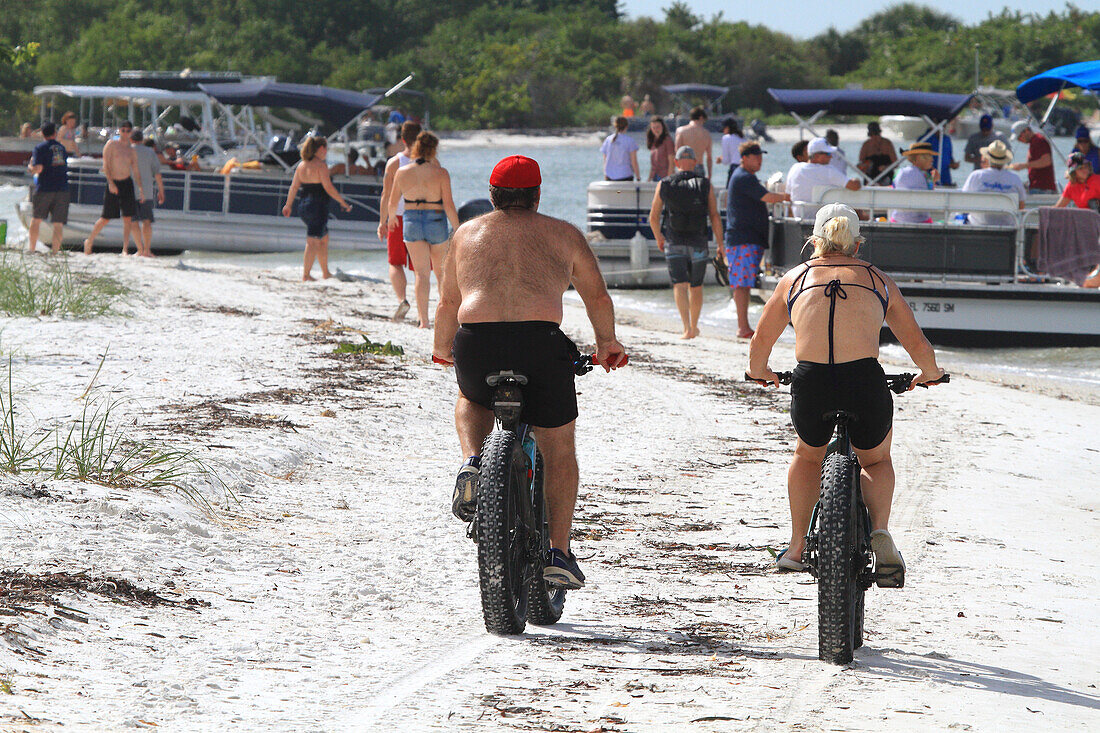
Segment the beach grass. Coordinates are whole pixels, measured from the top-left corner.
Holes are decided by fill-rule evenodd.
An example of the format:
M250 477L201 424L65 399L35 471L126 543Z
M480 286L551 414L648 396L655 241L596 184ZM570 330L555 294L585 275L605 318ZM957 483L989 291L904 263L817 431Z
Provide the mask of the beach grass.
M111 313L121 297L127 293L127 288L112 278L104 276L93 276L83 272L74 272L69 266L67 258L60 256L42 258L23 253L1 252L0 257L0 313L12 316L46 316L53 315L80 318L91 318Z
M72 480L97 483L111 488L172 489L207 509L213 508L196 485L204 484L217 486L228 499L232 493L212 466L190 451L163 445L159 441L132 439L117 425L118 402L87 391L81 398L84 402L79 418L49 430L39 429L27 432L18 425L16 416L19 411L14 395L11 357L9 357L5 384L0 386L0 472L15 474L29 473L48 476L57 480Z
M384 343L370 341L365 335L361 335L363 343L346 342L340 341L334 350L334 353L341 354L360 354L367 353L386 356L404 356L404 351L403 347L392 344L391 340Z

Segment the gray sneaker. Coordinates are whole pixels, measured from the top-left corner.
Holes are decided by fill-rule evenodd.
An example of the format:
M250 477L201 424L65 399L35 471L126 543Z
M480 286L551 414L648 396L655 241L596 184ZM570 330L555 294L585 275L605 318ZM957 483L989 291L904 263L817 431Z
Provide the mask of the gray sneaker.
M470 458L463 464L458 473L452 501L452 513L463 522L469 522L473 520L476 514L477 494L480 483L480 458L475 456Z

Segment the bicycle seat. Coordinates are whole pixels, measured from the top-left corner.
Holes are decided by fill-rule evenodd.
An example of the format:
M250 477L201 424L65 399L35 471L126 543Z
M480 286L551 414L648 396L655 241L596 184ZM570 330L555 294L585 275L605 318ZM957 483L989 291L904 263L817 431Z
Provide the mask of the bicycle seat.
M486 377L486 382L489 386L494 387L506 380L513 380L516 384L525 385L529 382L526 376L509 370L501 370L503 371L488 374Z
M823 420L827 422L838 423L844 422L845 423L857 422L859 418L855 414L845 411L831 411L823 414Z

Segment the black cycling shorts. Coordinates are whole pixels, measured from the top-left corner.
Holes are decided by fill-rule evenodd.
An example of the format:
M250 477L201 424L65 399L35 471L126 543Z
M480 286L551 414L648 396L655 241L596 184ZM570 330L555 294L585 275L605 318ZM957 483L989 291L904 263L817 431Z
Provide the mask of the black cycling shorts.
M520 420L532 426L550 428L563 426L575 420L578 414L574 365L579 353L575 345L560 329L557 323L541 321L491 322L461 324L453 343L454 366L460 391L469 400L490 410L493 390L484 380L491 372L511 370L528 377L528 383L523 388L524 407Z
M793 372L791 387L791 417L798 436L808 445L818 447L826 445L834 434L835 422L824 417L830 412L845 411L857 416L849 424L849 434L854 447L865 450L877 447L886 437L892 426L892 397L882 368L874 357L831 365L800 361Z

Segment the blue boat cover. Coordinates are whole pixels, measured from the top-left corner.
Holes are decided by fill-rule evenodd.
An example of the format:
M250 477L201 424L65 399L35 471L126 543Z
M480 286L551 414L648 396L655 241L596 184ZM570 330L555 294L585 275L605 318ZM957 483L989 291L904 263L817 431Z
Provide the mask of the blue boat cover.
M1017 98L1025 104L1051 93L1060 91L1064 87L1079 87L1091 90L1100 90L1100 60L1095 60L1070 64L1054 68L1032 77L1020 84L1016 90Z
M768 88L769 94L789 112L802 115L811 115L823 110L832 114L861 115L892 115L928 116L934 123L954 118L967 104L973 95L965 95L899 90L827 89L780 89Z
M664 85L661 89L670 94L682 95L689 94L697 94L716 97L726 94L730 89L726 87L703 84L684 83L685 84Z
M216 84L199 83L199 88L223 104L254 105L308 110L319 114L330 124L341 127L361 112L371 107L380 99L382 95L366 94L348 90L319 86L266 81L250 81L250 82Z

